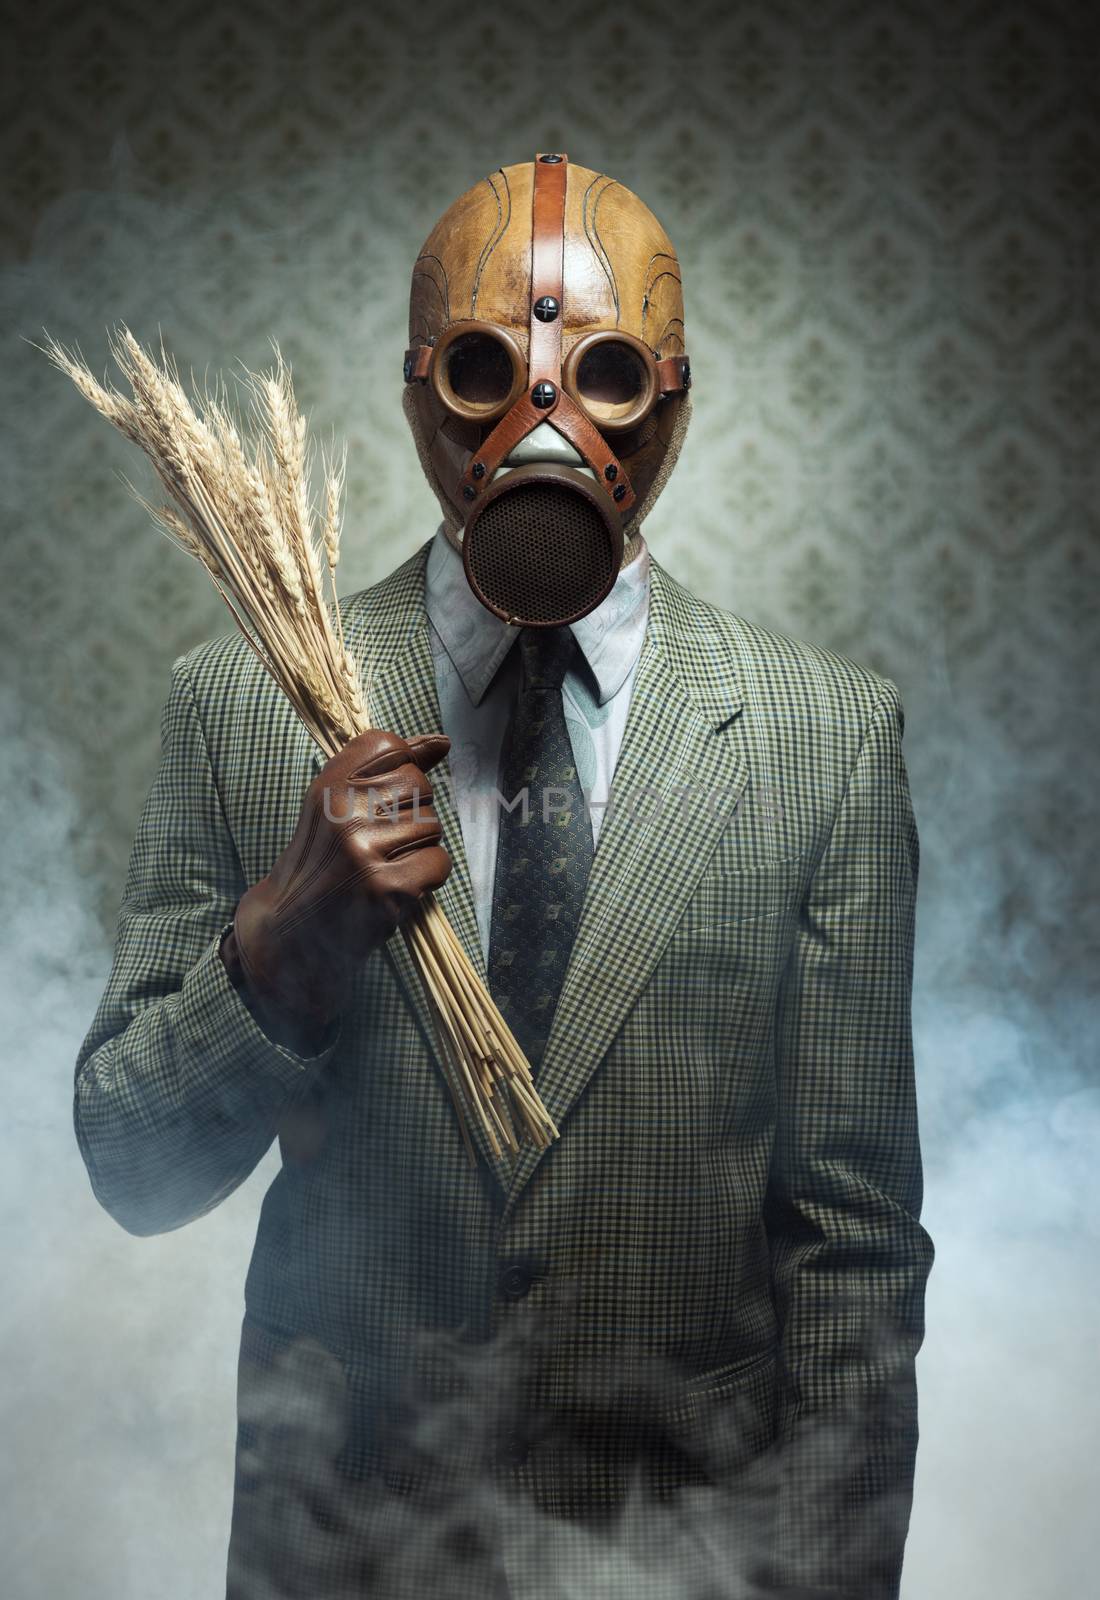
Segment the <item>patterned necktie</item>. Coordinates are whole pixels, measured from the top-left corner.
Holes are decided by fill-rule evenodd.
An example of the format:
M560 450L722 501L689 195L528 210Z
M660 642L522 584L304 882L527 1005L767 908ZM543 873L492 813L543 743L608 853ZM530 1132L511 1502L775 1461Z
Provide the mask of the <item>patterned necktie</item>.
M577 645L568 626L550 629L523 629L520 634L521 674L516 700L502 748L498 788L502 798L490 930L488 973L491 992L534 1070L541 1061L576 933L593 854L591 828L574 762L562 701L562 683Z

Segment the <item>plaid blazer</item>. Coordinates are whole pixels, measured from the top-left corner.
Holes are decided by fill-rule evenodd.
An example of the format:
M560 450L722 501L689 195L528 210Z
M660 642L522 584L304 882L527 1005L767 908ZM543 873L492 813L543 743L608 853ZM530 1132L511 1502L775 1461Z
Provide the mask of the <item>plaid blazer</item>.
M613 1557L638 1594L712 1595L736 1568L751 1582L884 1600L897 1595L917 1442L915 1373L932 1245L919 1221L922 1187L910 1025L918 841L901 744L904 716L895 683L836 654L758 626L694 597L654 559L648 626L608 813L538 1083L562 1136L547 1150L496 1160L482 1137L470 1165L433 1046L430 1019L404 941L393 937L364 963L337 1040L310 1060L268 1040L226 977L217 947L243 889L264 875L289 839L320 754L240 639L218 639L177 660L162 723L162 759L133 844L109 985L77 1061L73 1121L96 1198L133 1234L172 1230L206 1213L246 1178L277 1136L283 1165L264 1198L247 1281L238 1376L237 1462L227 1593L244 1597L592 1592ZM429 541L386 579L342 602L347 642L369 678L373 723L411 735L440 726L422 587ZM446 781L435 782L436 801L454 868L439 897L476 969L486 977L460 831Z

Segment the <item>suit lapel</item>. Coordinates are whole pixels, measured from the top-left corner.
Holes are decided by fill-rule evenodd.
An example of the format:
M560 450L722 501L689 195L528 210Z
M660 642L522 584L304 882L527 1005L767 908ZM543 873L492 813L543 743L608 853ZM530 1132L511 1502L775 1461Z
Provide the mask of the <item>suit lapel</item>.
M748 781L749 771L722 728L734 722L742 705L728 654L719 655L695 612L692 597L651 557L649 617L613 785L614 804L605 814L572 954L538 1077L538 1089L559 1130L597 1069L652 971ZM346 641L369 693L371 725L409 735L440 730L440 714L423 591L430 540L388 578L344 603ZM454 868L437 897L482 982L487 983L465 850L450 783L433 774L434 800ZM526 1142L516 1158L496 1159L480 1126L471 1124L471 1133L490 1171L506 1191L506 1217L545 1154ZM435 1059L434 1030L418 973L401 937L393 937L383 947Z
M538 1090L563 1137L569 1137L564 1122L602 1060L651 973L745 787L750 773L719 727L734 720L743 701L732 686L729 658L708 660L706 640L691 613L691 597L651 559L650 612L612 791L620 803L605 814L574 947L537 1081ZM514 1163L508 1187L506 1218L545 1153L525 1143Z
M345 638L368 694L371 727L394 730L404 737L440 731L441 721L423 590L429 541L384 581L351 597L344 608ZM429 774L445 846L453 861L452 871L436 897L482 982L488 984L477 924L470 874L447 767L443 763ZM440 1071L433 1024L418 971L401 935L388 938L383 948ZM470 1118L470 1132L489 1169L504 1183L508 1165L496 1158L478 1121ZM319 768L324 759L318 751L314 762Z

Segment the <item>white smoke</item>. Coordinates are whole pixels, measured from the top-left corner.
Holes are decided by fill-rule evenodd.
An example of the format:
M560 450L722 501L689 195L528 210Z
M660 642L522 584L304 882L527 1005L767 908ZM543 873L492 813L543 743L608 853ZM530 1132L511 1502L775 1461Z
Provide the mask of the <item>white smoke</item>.
M946 749L932 746L937 720L910 698L910 748L929 750L927 778L915 786L922 842L915 1025L926 1184L924 1220L938 1251L927 1294L928 1339L918 1361L921 1439L902 1600L1084 1600L1096 1590L1100 1386L1093 1375L1100 1322L1100 1090L1084 1085L1081 1065L1095 1065L1095 1012L1080 995L1081 954L1070 927L1071 888L1052 841L1027 835L1019 757L981 726L951 728ZM71 1114L73 1061L106 979L110 951L92 911L97 887L73 868L80 838L103 827L102 816L34 723L34 697L59 693L58 652L34 654L20 637L18 676L31 698L3 703L0 1025L6 1046L0 1196L5 1290L0 1310L6 1377L1 1393L4 1592L14 1600L188 1600L223 1593L233 1483L236 1363L244 1279L262 1196L278 1165L276 1152L216 1211L179 1232L141 1240L123 1232L94 1202L75 1142ZM745 1552L720 1500L696 1490L659 1512L638 1492L608 1529L587 1531L536 1517L474 1483L430 1521L396 1509L377 1534L380 1561L423 1585L452 1568L464 1528L496 1519L517 1565L545 1572L537 1600L740 1600ZM175 338L209 352L212 326L228 340L221 285L192 267L210 251L207 232L158 225L168 214L122 188L109 205L77 194L46 210L34 262L2 285L8 323L33 337L43 320L62 335L143 310L150 325L166 284L199 278L198 301L182 298ZM0 494L14 528L30 513L67 535L77 518L35 488L46 463L40 451L13 452ZM101 215L114 245L91 308L54 267L85 213ZM385 341L365 336L361 313L329 412L363 418L364 396L383 394ZM82 579L110 628L140 600L87 558ZM130 236L153 239L166 237L144 300L126 259ZM401 275L379 272L371 326L400 322ZM58 481L79 483L88 463L61 429L48 446L62 461ZM394 566L408 518L393 517L394 529L374 532L371 560ZM937 658L921 661L920 692L952 700L951 686L935 677ZM298 245L288 226L287 240L250 241L252 263ZM351 548L350 586L369 578L365 549ZM241 355L263 361L267 314ZM1002 903L1022 883L1022 914L1006 922ZM292 1486L279 1511L291 1523L304 1509ZM432 1417L422 1444L433 1451L448 1419ZM378 402L367 435L385 438L384 407ZM966 816L968 854L951 833ZM931 769L942 754L950 771L943 785ZM195 256L172 260L181 237ZM324 283L323 261L304 276Z
M53 750L4 702L3 1026L7 1050L1 1182L5 1275L1 1321L8 1378L3 1390L5 1591L15 1600L74 1594L85 1600L186 1600L222 1592L228 1538L235 1437L235 1371L243 1281L262 1195L275 1169L276 1152L213 1214L176 1233L142 1240L124 1233L93 1201L70 1122L73 1060L105 980L109 953L89 910L92 892L70 867L76 830L93 827ZM938 1249L927 1298L928 1338L918 1361L922 1434L903 1599L1029 1600L1090 1595L1097 1556L1095 1443L1100 1425L1094 1354L1100 1319L1099 1091L1082 1085L1064 1042L1087 1033L1089 1015L1053 993L1047 1007L1008 983L996 995L951 972L987 927L991 886L976 890L988 863L976 863L948 901L927 903L919 923L916 1022L926 1177L925 1221ZM470 1522L494 1525L518 1563L545 1571L539 1600L745 1596L734 1523L711 1494L697 1489L660 1511L636 1492L618 1521L600 1530L563 1527L473 1484L432 1522L392 1509L378 1549L391 1574L453 1572L457 1539ZM936 859L938 828L923 827L925 864ZM1028 947L1005 941L1005 978Z
M95 889L72 869L74 840L94 823L69 785L56 753L6 694L0 698L0 814L4 818L3 867L0 873L0 1029L5 1055L0 1201L4 1272L0 1324L6 1380L0 1393L0 1433L4 1441L0 1523L5 1551L4 1593L15 1600L56 1597L186 1600L223 1593L235 1432L235 1368L243 1285L260 1198L274 1170L275 1151L227 1204L185 1231L147 1239L130 1237L94 1202L71 1124L74 1057L106 981L110 951L90 909Z

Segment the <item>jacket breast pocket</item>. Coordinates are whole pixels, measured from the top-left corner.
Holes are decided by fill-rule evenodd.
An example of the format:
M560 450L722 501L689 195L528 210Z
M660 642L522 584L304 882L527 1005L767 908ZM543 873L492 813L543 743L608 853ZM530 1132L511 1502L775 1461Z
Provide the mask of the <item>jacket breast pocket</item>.
M704 871L666 943L648 994L655 1009L652 1027L694 1062L696 1076L714 1074L715 1112L747 1080L731 1078L725 1068L733 1055L744 1060L760 1051L763 1063L771 1036L779 987L797 925L805 864L800 855L734 872Z
M732 956L749 956L757 945L766 958L774 955L776 946L796 920L803 889L804 859L801 854L749 867L733 869L712 861L697 883L684 914L675 931L683 948L697 945L705 949L725 945Z

